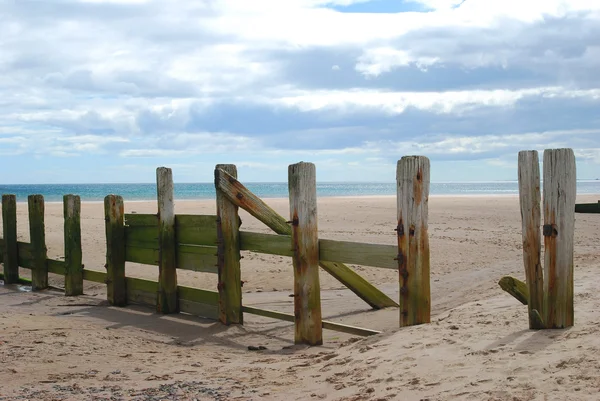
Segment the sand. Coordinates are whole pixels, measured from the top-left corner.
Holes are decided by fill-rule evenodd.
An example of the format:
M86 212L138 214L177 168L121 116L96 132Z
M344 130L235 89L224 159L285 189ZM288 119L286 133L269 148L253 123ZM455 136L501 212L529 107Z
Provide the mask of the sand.
M523 279L520 214L517 196L471 197L430 197L430 230L432 282L432 324L398 329L398 310L375 311L321 270L323 313L329 320L384 331L379 335L364 339L326 330L324 347L293 347L293 327L288 323L247 315L245 326L225 327L211 321L185 315L160 316L143 307L112 308L106 305L104 286L86 282L84 297L66 298L56 289L31 294L14 286L0 287L0 400L197 400L312 399L341 400L561 400L600 400L600 292L600 215L576 214L575 257L575 326L567 330L528 331L527 309L499 288L496 281L506 274ZM322 198L318 200L320 238L395 244L395 197ZM292 312L291 292L293 280L290 258L243 253L244 304ZM104 262L104 224L102 203L84 202L82 208L84 263L87 269L102 270ZM46 204L48 255L53 258L62 257L62 204ZM396 300L398 296L397 272L390 270L353 266L358 272ZM178 270L179 284L215 290L217 276ZM176 213L214 214L215 204L211 201L177 201ZM127 264L127 276L156 279L157 267ZM126 212L156 213L155 202L126 202ZM26 204L18 204L19 240L28 241ZM270 232L252 217L242 212L244 230ZM268 203L285 217L289 213L286 199L267 199ZM596 202L600 196L580 196L577 202ZM51 275L51 284L61 287L61 277ZM265 346L267 350L249 351L247 346Z

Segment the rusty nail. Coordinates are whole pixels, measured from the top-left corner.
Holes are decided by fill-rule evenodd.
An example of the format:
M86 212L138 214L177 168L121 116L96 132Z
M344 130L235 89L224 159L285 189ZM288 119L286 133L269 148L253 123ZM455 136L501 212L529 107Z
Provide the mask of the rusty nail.
M243 194L239 192L238 192L236 196L236 198L241 200L243 198Z

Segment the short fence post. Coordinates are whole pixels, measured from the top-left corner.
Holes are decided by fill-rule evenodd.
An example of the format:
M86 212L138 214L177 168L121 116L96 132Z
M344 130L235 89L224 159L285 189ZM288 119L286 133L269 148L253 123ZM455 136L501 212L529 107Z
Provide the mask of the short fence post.
M107 195L104 200L107 252L106 256L107 260L106 266L107 272L107 298L111 305L118 306L125 306L127 303L127 298L125 274L125 241L124 218L124 205L122 196L111 195Z
M18 253L17 238L17 220L16 199L16 195L2 195L2 208L3 230L4 247L3 252L3 262L4 284L13 284L18 283L19 279Z
M32 281L32 291L46 289L48 286L47 248L45 240L44 205L44 199L42 195L28 195L28 202L29 222L31 250L33 256Z
M322 335L322 320L319 275L319 253L317 215L316 169L314 164L301 162L289 166L288 173L290 205L290 211L292 226L292 237L294 280L295 341L296 344L322 345Z
M159 226L159 277L158 288L157 311L165 314L178 312L177 273L177 246L175 234L174 191L172 172L171 168L159 167L156 171Z
M544 280L541 262L541 237L540 233L541 213L540 177L538 151L520 151L518 157L518 173L520 205L522 224L523 258L529 295L528 301L529 319L529 329L544 329L544 323L539 319L544 316L543 307L544 292L543 285Z
M218 249L218 281L219 303L219 319L224 324L243 324L242 299L239 236L240 221L237 206L230 202L215 183L216 189L217 217ZM215 178L219 168L233 177L237 179L237 169L235 165L229 164L220 164L215 167Z
M545 248L544 259L544 283L545 297L544 320L546 329L572 327L574 323L574 286L573 279L574 257L574 214L576 194L576 166L574 153L572 149L545 149L544 156L543 192L544 198L544 221L543 232Z
M65 295L70 296L83 295L83 273L82 256L81 233L80 218L81 208L80 197L76 195L64 195L63 200L64 224L64 240L65 262Z
M397 231L399 252L398 257L400 289L400 327L421 324L430 322L431 303L430 298L430 256L428 232L428 202L430 182L430 164L429 159L423 156L405 156L397 163L397 216L398 220Z

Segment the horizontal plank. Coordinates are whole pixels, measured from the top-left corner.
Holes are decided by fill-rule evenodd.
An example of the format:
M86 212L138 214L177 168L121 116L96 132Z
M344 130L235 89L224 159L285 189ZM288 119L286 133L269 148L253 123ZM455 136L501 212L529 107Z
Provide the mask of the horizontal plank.
M217 273L217 247L211 246L189 245L179 245L177 251L177 269L189 270L199 272Z
M176 214L175 218L176 224L182 227L187 227L204 226L209 228L213 228L216 232L217 222L217 215L206 215L184 214Z
M33 268L34 264L34 260L33 255L31 249L31 244L19 241L17 242L18 252L18 262L19 266L25 268L29 269Z
M158 241L159 231L158 226L125 226L124 230L125 232L125 238L126 244L133 242L148 242L150 247L158 247Z
M322 321L322 327L326 329L355 335L366 336L376 335L382 333L378 331L363 328L327 321ZM246 313L267 317L290 322L294 322L294 315L276 311L268 310L246 306L242 306L242 311Z
M286 235L264 234L244 231L240 231L240 249L259 253L286 256L293 256L291 237Z
M206 290L195 288L190 287L178 286L178 290L179 298L185 300L217 306L219 298L218 292L214 291Z
M343 332L349 334L363 336L370 336L380 334L382 333L379 331L353 326L338 323L329 321L322 321L322 327L325 329L331 330L339 332Z
M126 246L125 253L125 260L131 262L149 265L158 266L159 254L158 249L152 249L130 246Z
M203 303L200 303L183 299L179 299L179 306L180 312L187 313L192 315L210 319L217 320L218 318L218 305L211 305Z
M47 259L48 272L56 274L63 275L63 277L66 273L66 263L63 261L55 260L51 259Z
M320 260L332 262L340 262L344 263L383 268L394 269L398 269L398 263L395 259L398 253L398 248L394 245L389 245L365 243L343 241L327 240L323 239L319 241L319 253Z
M217 319L218 313L218 294L217 292L188 287L178 286L178 294L180 311L197 316L213 319ZM134 278L126 278L127 286L128 302L138 304L149 306L154 308L156 305L156 296L158 289L158 283L153 281Z
M84 280L100 283L105 284L107 275L105 272L104 272L85 269L83 271L83 276Z
M185 245L179 245L177 251L177 268L180 269L200 272L217 273L217 248L213 246ZM159 249L154 249L144 248L136 246L127 246L125 252L125 259L129 262L139 263L148 265L157 266L159 258ZM143 246L145 244L139 243Z
M600 201L596 202L598 203L588 203L576 204L575 207L575 212L578 213L600 213Z
M204 245L208 245L213 246L217 245L217 231L216 216L208 215L175 215L175 227L177 242L181 244Z
M132 226L154 226L158 227L158 214L140 214L135 213L135 214L124 214L125 225Z
M320 256L321 261L346 263L359 265L393 269L397 269L398 265L395 259L398 252L396 245L388 245L343 241L327 240L323 239L319 240ZM240 231L240 249L260 253L284 256L292 256L293 252L290 236L282 235L266 234Z

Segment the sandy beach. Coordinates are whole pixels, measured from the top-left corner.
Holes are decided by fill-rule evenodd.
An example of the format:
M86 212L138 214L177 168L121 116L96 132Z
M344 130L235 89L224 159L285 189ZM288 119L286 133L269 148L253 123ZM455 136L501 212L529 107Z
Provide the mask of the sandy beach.
M429 226L431 253L432 324L398 330L398 309L374 311L321 269L323 314L328 320L384 331L379 335L364 339L326 330L323 347L293 347L293 325L247 314L245 326L225 327L211 321L184 315L160 316L143 307L114 308L106 305L103 285L85 282L85 296L68 299L55 289L34 293L20 291L17 285L0 288L0 400L282 400L324 399L329 400L600 400L600 291L600 215L576 214L575 236L575 326L567 330L528 331L527 308L500 289L496 282L506 274L524 280L518 196L431 196L429 202ZM319 198L319 236L323 238L395 245L396 197ZM244 303L292 313L293 274L290 258L243 252ZM105 251L103 204L97 202L82 203L83 258L86 269L103 270ZM63 254L63 212L61 203L46 203L46 235L49 258L60 258ZM397 271L358 266L350 266L396 300L399 296ZM216 275L178 270L179 285L216 290ZM176 201L176 214L215 214L215 201ZM157 280L158 267L127 263L127 276ZM27 204L18 203L18 240L28 241ZM125 212L156 213L156 202L125 202ZM271 231L245 212L241 212L243 230L267 233ZM266 199L267 203L283 216L289 216L288 199ZM597 202L600 195L579 196L577 202ZM62 277L51 275L50 284L62 288ZM265 346L265 350L249 351L247 346Z

